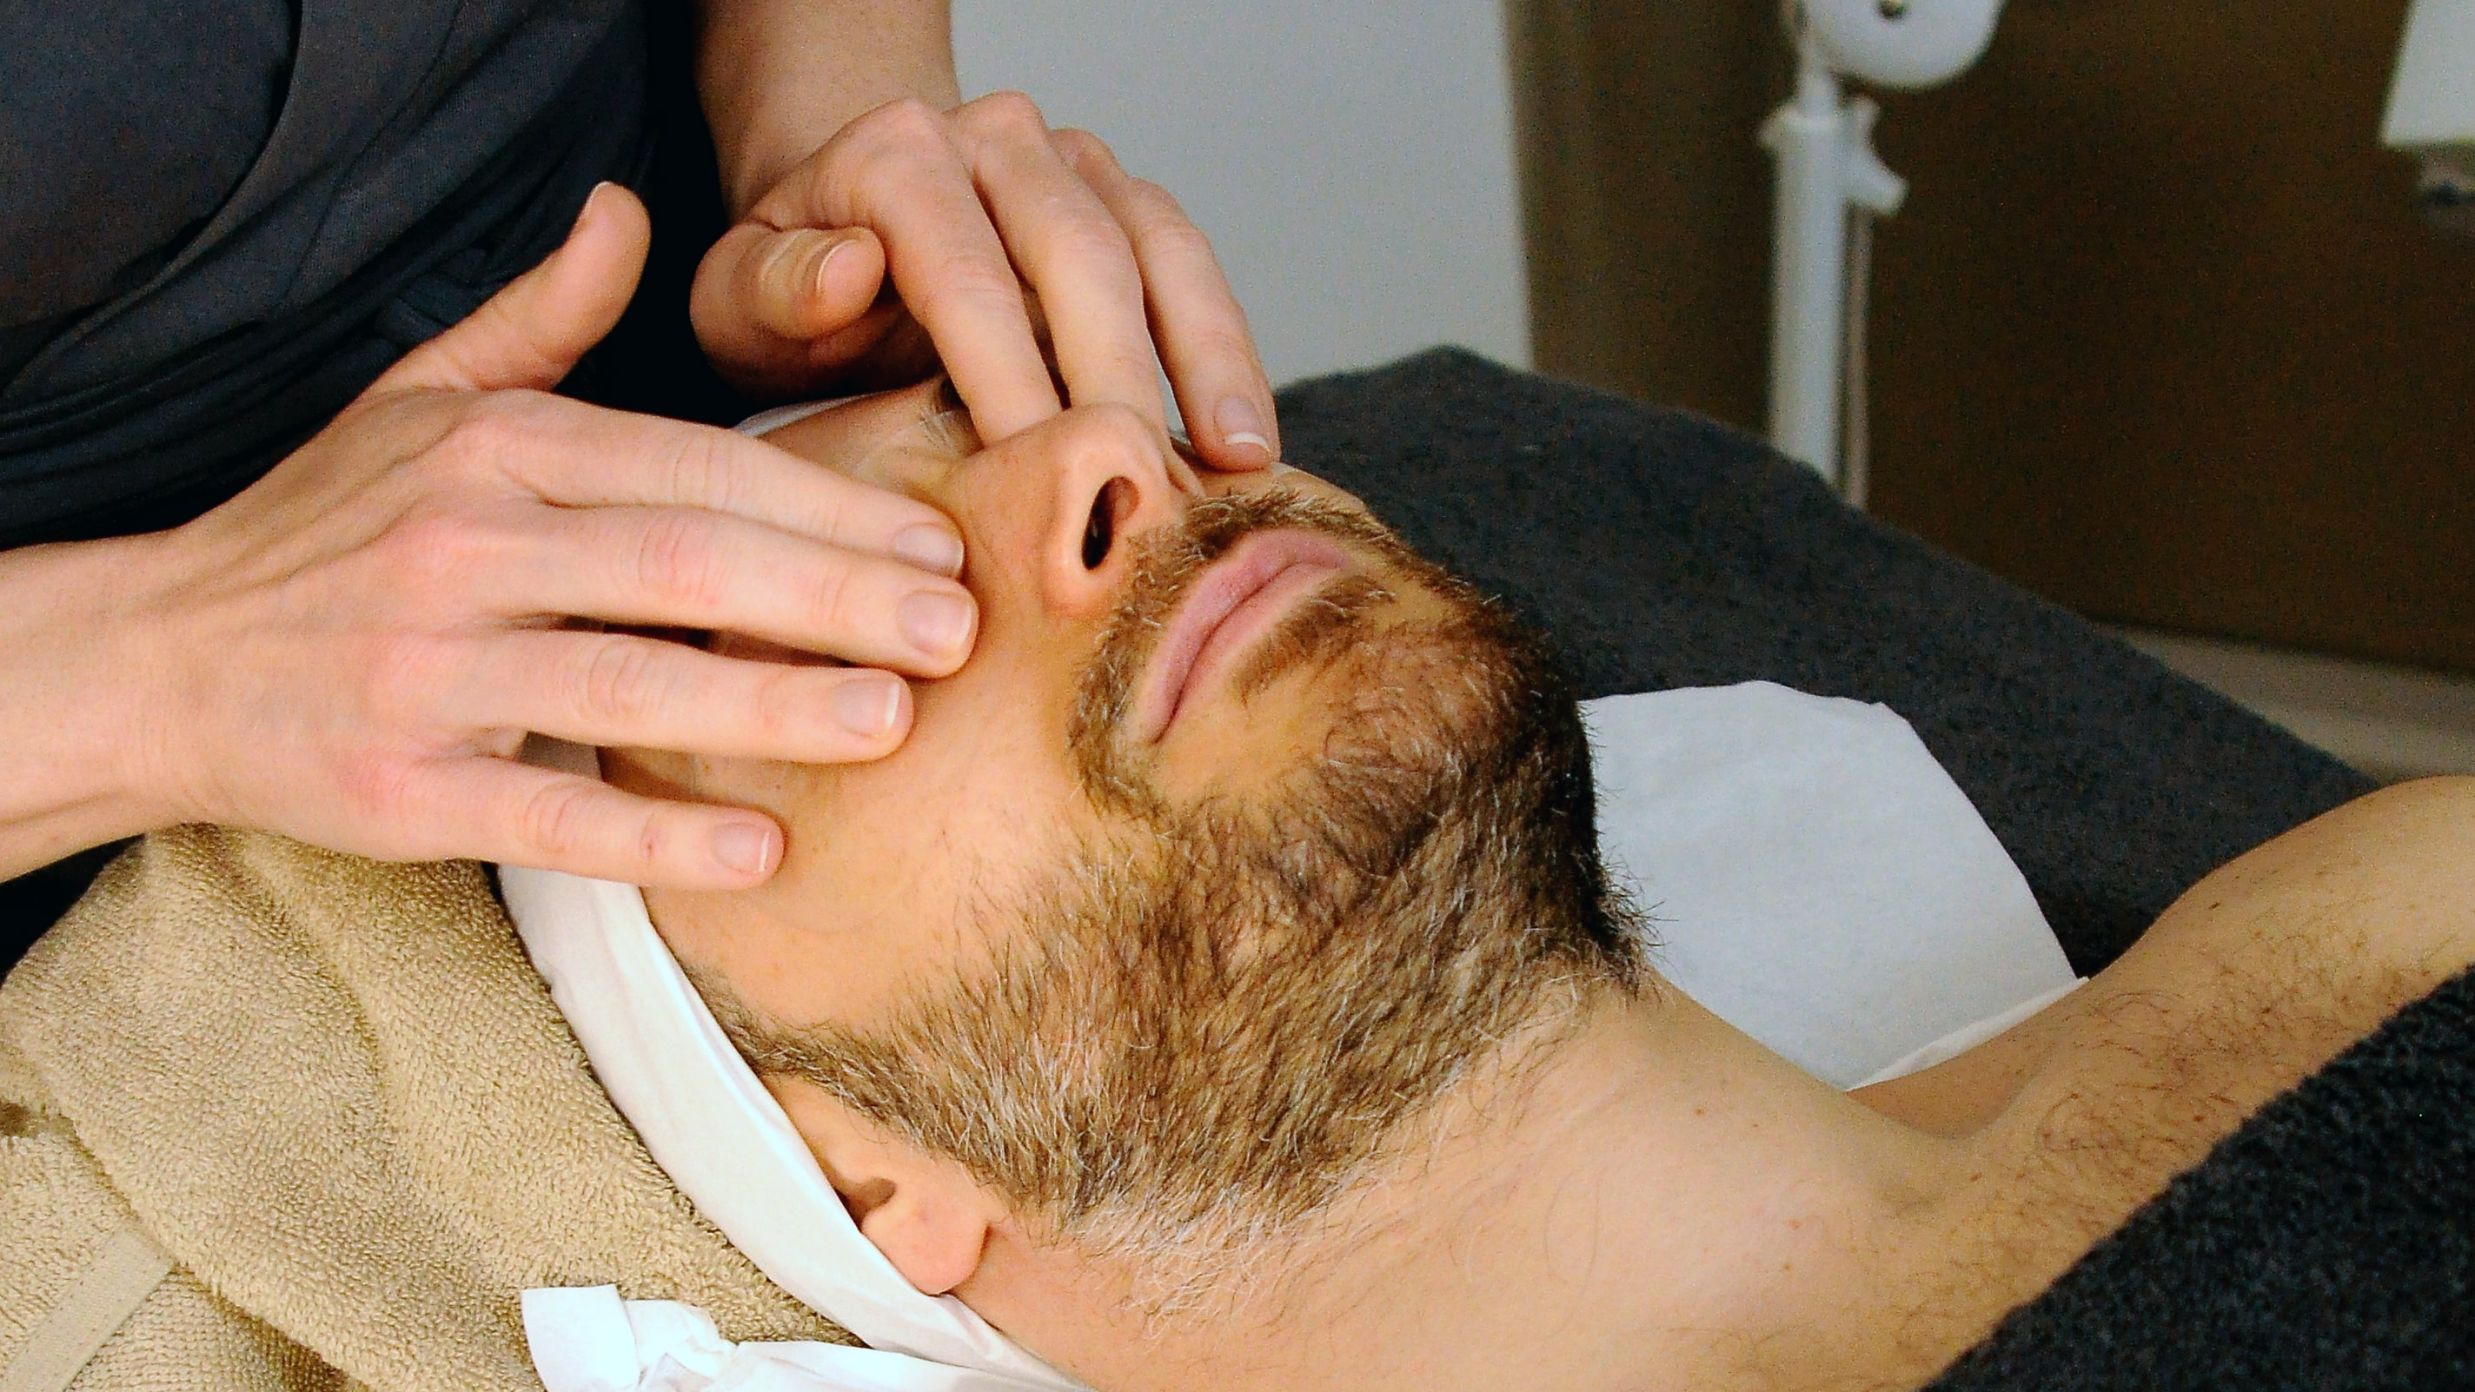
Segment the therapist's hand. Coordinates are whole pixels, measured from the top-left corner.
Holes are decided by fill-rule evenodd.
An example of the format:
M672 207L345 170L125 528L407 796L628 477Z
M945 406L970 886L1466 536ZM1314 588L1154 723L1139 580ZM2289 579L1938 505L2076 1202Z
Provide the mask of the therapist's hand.
M704 349L726 376L746 389L775 398L862 389L917 377L938 362L951 376L983 439L999 440L1057 413L1063 404L1118 403L1160 423L1159 369L1164 365L1191 439L1205 462L1224 469L1259 469L1279 456L1272 396L1247 324L1209 242L1163 188L1128 176L1103 142L1083 131L1052 130L1030 98L1009 91L943 110L915 98L889 102L851 120L819 150L778 178L704 258L694 284L690 315ZM1043 319L1056 356L1056 376L1046 367L1035 319Z
M149 696L138 752L163 800L158 817L271 829L318 845L389 859L480 857L645 884L724 889L761 882L781 863L782 830L757 812L645 798L514 760L528 731L588 743L810 762L876 759L900 744L912 716L902 673L938 677L959 667L974 640L977 611L958 582L963 543L943 514L728 431L605 410L544 394L615 321L634 286L649 233L640 203L608 185L590 200L566 246L462 322L404 359L317 436L232 502L163 537L140 580L149 596L130 680ZM727 630L866 665L849 667L740 661L660 639L599 630L598 623Z

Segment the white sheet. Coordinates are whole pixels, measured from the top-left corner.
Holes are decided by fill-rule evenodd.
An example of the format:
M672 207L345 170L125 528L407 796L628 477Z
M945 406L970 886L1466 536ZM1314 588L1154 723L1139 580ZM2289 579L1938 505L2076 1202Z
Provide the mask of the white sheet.
M1594 739L1603 851L1654 917L1660 969L1677 988L1799 1066L1843 1089L1878 1079L1890 1065L1960 1031L2066 989L2077 980L2022 877L1971 804L1903 720L1886 708L1759 683L1612 697L1583 705Z

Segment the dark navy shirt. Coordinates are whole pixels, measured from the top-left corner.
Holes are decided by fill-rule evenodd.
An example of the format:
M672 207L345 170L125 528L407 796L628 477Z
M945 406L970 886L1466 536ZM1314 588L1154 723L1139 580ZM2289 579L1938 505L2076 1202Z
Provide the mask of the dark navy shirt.
M72 316L144 284L228 200L274 128L290 75L297 17L287 0L224 0L213 4L64 6L32 4L0 6L0 377L5 382Z
M646 60L640 0L94 0L57 4L0 3L0 546L169 526L231 495L309 434L399 354L463 313L558 241L592 183L641 168Z

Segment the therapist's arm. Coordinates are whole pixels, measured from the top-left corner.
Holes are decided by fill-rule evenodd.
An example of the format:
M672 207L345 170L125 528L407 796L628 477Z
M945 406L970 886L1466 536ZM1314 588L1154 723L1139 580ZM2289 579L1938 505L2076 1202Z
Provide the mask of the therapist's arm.
M941 367L950 374L983 439L1000 440L1072 404L1116 403L1165 425L1158 380L1164 370L1203 461L1224 469L1259 469L1279 455L1272 395L1248 326L1208 241L1164 188L1129 176L1103 142L1086 132L1051 129L1029 97L1004 91L958 105L947 5L916 0L702 0L697 75L735 224L704 257L689 307L700 343L721 373L752 396L781 399L883 387ZM1040 341L1043 327L1055 352L1054 379Z
M702 0L699 10L698 87L720 164L724 196L734 220L742 216L787 173L821 148L854 117L898 98L915 98L942 112L960 102L945 0Z
M136 629L129 580L144 547L127 539L41 546L0 553L0 881L14 877L86 848L137 834L176 819L149 776L145 713L132 707L151 655L129 640Z

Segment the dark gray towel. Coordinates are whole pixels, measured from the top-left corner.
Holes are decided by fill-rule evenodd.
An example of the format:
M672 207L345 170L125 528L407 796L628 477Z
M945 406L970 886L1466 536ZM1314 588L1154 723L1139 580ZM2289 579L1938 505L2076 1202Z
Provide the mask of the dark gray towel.
M2371 787L2368 780L2077 618L1844 506L1811 474L1744 436L1705 420L1511 371L1460 351L1435 350L1380 369L1299 383L1281 394L1284 441L1293 460L1356 491L1415 544L1535 618L1556 641L1588 695L1767 679L1811 692L1881 702L1906 718L1980 810L2028 880L2076 968L2091 973L2120 953L2176 895L2221 862Z

